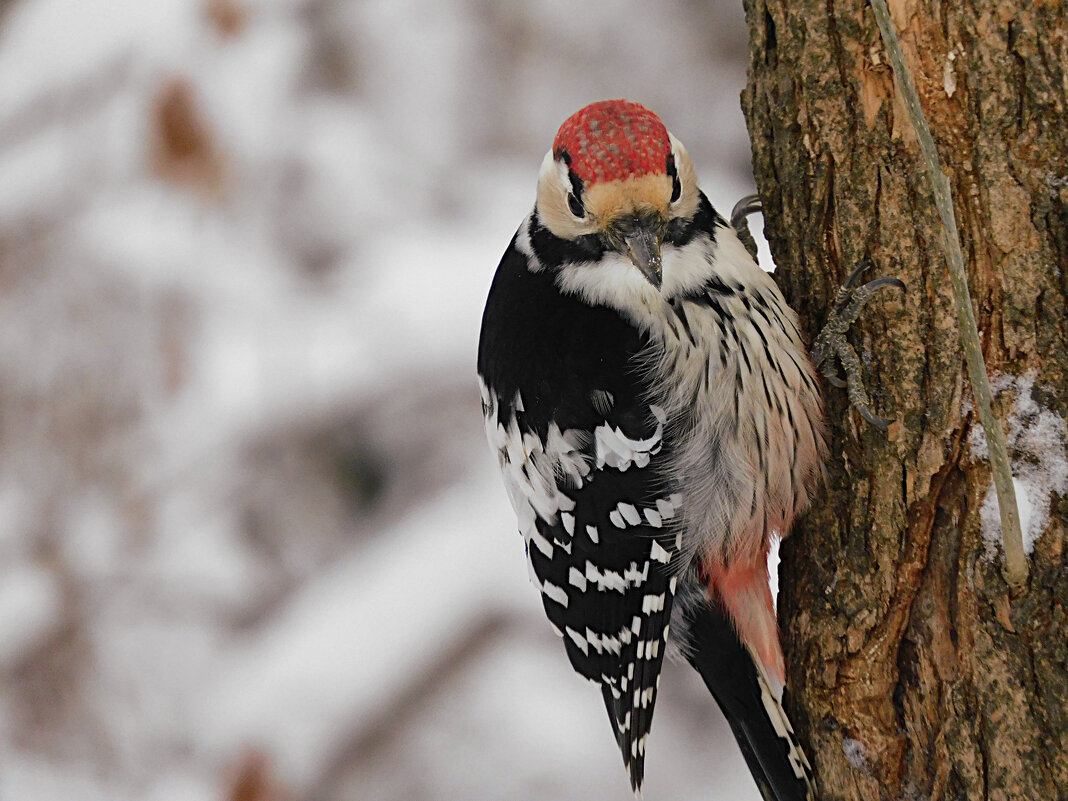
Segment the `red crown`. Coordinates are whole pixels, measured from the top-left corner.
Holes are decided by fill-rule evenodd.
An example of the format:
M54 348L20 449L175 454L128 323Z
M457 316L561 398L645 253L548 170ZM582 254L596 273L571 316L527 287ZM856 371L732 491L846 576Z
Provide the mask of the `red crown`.
M624 100L608 100L590 104L569 117L560 127L553 144L554 159L567 158L571 171L587 185L649 174L664 174L671 149L667 129L657 115L639 104Z

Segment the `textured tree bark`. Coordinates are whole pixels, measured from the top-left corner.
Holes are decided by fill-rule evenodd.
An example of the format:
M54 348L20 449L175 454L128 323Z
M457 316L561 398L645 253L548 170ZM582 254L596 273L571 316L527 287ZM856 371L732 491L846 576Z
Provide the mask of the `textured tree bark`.
M749 84L742 96L777 279L813 337L841 280L861 258L872 257L875 275L899 275L910 287L906 296L886 289L873 300L851 336L864 362L875 411L894 420L885 434L863 423L840 390L826 389L832 446L825 491L783 547L780 613L788 666L788 704L818 773L824 799L1068 799L1068 474L1064 425L1068 400L1068 12L1060 0L891 0L891 14L951 183L987 366L996 390L996 412L1005 424L1023 512L1036 534L1027 592L1013 598L984 537L998 528L978 421L974 419L935 209L913 132L898 95L871 10L863 0L745 0L750 40Z

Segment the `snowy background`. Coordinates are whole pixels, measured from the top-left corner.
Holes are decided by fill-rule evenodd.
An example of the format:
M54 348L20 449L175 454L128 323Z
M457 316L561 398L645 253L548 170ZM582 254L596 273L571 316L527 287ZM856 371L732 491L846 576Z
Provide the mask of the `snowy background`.
M496 262L533 200L536 171L560 121L589 101L623 96L653 107L688 146L714 204L724 212L751 188L744 126L737 100L744 79L745 33L739 2L494 3L488 0L346 2L321 0L7 0L0 3L0 800L196 801L630 799L599 692L573 675L526 576L520 539L484 440L473 370L480 312ZM646 799L758 798L720 714L694 674L668 665L650 749Z

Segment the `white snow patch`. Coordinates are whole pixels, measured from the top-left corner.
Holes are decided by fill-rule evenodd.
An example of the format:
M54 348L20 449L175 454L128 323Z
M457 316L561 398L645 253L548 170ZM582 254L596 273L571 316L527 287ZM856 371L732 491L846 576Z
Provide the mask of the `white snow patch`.
M1021 376L998 374L991 378L992 389L998 393L1010 391L1016 395L1008 417L1007 437L1025 552L1030 556L1036 541L1048 525L1052 493L1068 494L1068 425L1060 415L1038 403L1032 396L1037 372L1029 371ZM1001 543L1000 512L995 488L991 485L987 491L980 510L981 526L986 558L994 559ZM976 424L969 435L969 445L973 456L980 459L989 458L988 445L984 429Z
M844 738L842 744L843 754L852 767L859 770L866 770L868 765L866 754L866 746L862 741L852 738Z

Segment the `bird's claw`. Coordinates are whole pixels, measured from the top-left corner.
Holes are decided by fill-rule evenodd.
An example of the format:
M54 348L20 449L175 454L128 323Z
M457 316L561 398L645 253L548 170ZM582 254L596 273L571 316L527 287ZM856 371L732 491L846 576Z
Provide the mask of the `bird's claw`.
M735 204L730 216L730 224L735 230L740 240L755 261L757 258L757 245L748 227L747 217L762 210L762 205L758 195L748 195L743 197Z
M872 296L880 289L891 286L907 291L905 283L896 277L882 277L859 286L854 286L860 276L872 266L871 259L864 259L853 269L836 295L834 307L811 350L815 365L833 386L846 389L851 403L868 423L884 431L891 421L875 414L870 407L870 400L863 382L861 361L845 336ZM748 227L747 217L763 210L759 195L748 195L741 198L733 207L730 217L730 224L749 253L756 261L757 247ZM837 375L834 358L836 354L846 376L844 380Z
M746 218L752 214L762 210L762 205L759 196L754 194L742 197L735 205L732 210L730 218L730 223L733 228L737 229L743 225L747 225Z
M871 267L871 260L865 259L852 271L836 295L834 307L813 345L811 351L815 365L833 386L847 389L850 402L867 422L880 429L886 429L890 421L875 414L870 407L870 401L863 382L861 361L845 336L873 294L882 288L894 286L906 291L906 285L897 277L883 277L854 288L854 284L860 275ZM838 377L834 361L835 354L841 363L845 376L845 380Z

